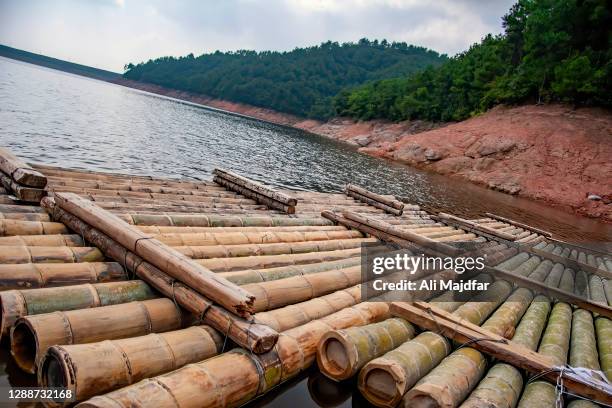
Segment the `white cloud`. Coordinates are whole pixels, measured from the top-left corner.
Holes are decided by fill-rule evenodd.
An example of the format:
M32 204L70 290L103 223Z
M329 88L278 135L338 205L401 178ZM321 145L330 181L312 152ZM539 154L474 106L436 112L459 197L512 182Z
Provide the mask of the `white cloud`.
M363 37L402 41L428 47L451 55L466 49L488 33L502 31L500 18L509 8L514 0L438 0L434 2L423 0L188 0L177 1L157 0L98 0L94 1L60 0L49 2L44 0L14 1L0 0L0 43L120 72L126 62L137 62L164 55L184 55L192 52L197 55L215 50L254 49L290 50L297 46L315 45L324 41L355 41Z

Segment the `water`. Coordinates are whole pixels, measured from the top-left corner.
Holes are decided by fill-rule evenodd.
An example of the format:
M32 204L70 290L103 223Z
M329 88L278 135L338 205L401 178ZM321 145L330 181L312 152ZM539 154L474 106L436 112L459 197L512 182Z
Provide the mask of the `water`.
M365 186L378 192L394 194L432 210L446 211L465 216L478 216L488 211L534 224L570 239L611 241L611 228L596 221L571 215L530 201L510 196L457 180L453 180L357 153L354 148L329 139L297 130L262 122L127 88L6 59L0 58L0 144L9 146L15 153L34 162L78 168L168 177L210 179L214 167L228 168L252 178L278 186L321 191L339 191L349 182Z
M127 88L6 59L0 57L0 143L32 162L103 171L182 178L210 179L212 168L222 167L276 186L321 191L340 191L347 182L359 184L381 193L394 194L428 209L466 216L481 216L486 210L538 226L569 240L612 241L612 229L603 223L576 216L529 201L360 154L347 145L304 132L270 124ZM310 372L276 392L256 401L253 405L308 407L316 403L321 406L366 406L352 384L335 384L327 381L315 372ZM3 350L0 354L0 385L19 385L34 384L34 378L22 375Z

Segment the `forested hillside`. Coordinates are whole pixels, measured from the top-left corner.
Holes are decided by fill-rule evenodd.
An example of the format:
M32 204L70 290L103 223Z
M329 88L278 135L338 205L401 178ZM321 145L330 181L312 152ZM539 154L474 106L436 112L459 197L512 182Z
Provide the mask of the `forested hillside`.
M113 72L62 60L6 46L0 44L0 56L22 61L62 71L84 76L107 81L113 81L120 78L120 74Z
M327 42L315 47L299 48L289 52L257 52L253 51L217 52L196 57L191 54L181 58L164 57L135 65L127 64L125 78L201 94L231 101L244 103L302 116L324 118L334 114L331 99L344 88L359 85L369 81L403 76L414 73L429 66L438 66L448 58L425 48L400 43L362 39L357 43L347 43Z
M382 118L397 121L409 119L424 119L434 121L461 120L501 103L544 102L566 102L578 105L590 105L612 107L612 11L609 0L519 0L503 18L504 34L497 36L488 36L465 52L454 57L441 66L406 77L373 82L350 90L343 90L334 100L335 114L360 119Z

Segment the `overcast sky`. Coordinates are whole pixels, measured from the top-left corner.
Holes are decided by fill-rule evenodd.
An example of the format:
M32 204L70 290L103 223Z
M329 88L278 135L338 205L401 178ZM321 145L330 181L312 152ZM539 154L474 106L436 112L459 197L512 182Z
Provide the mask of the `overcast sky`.
M487 34L501 32L501 18L515 1L510 0L215 0L8 0L0 0L0 43L5 45L122 73L124 63L141 61L165 55L185 55L192 52L196 55L217 50L253 49L258 50L290 50L299 46L315 45L325 41L356 41L362 37L400 41L423 46L451 55L464 50Z

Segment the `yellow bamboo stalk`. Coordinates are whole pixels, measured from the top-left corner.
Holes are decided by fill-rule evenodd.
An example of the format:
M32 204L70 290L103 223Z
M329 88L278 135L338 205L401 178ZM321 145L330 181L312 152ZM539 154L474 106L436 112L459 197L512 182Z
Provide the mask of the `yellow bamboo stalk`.
M69 233L68 229L63 224L54 222L34 221L27 221L12 219L0 219L0 236L27 235L58 234L64 234Z
M177 370L83 402L81 407L128 407L136 405L146 406L149 401L155 401L155 405L160 408L169 407L179 408L198 407L237 407L259 395L264 394L280 383L294 377L312 365L315 360L316 345L326 331L372 323L389 317L388 306L385 302L366 302L343 310L282 333L274 349L267 353L256 355L237 349L197 364L191 364Z
M2 251L0 251L0 264L46 263L66 263L95 262L104 260L104 256L96 247L69 247L65 246L59 247L53 246L49 247L39 246L2 246Z
M128 279L128 274L119 263L111 262L84 262L82 263L49 263L5 264L0 266L0 290L52 287L88 283L105 282L123 280Z

